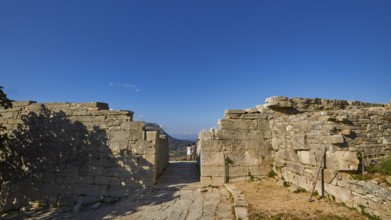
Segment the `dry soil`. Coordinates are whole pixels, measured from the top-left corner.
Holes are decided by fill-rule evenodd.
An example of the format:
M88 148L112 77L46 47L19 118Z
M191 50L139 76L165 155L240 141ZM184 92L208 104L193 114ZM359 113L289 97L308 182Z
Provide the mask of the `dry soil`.
M249 204L249 219L271 219L275 220L279 219L283 220L288 219L292 220L305 219L325 219L346 220L348 219L363 220L367 219L356 210L345 207L326 198L314 198L314 202L308 202L309 196L309 192L305 192L298 190L294 193L292 187L277 186L277 180L272 178L267 178L261 180L236 183L235 185L244 192Z

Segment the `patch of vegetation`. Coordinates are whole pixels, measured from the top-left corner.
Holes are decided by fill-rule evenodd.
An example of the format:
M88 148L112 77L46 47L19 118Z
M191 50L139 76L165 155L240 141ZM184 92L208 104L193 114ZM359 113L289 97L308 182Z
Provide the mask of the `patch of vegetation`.
M256 180L256 177L253 176L249 170L248 172L249 180L253 182L254 181Z
M381 220L381 218L379 218L379 217L375 215L371 215L371 214L365 211L365 206L361 205L359 205L360 209L361 209L361 213L362 215L367 217L368 219L369 220Z
M228 196L227 199L228 201L232 201L232 203L234 199L232 193L230 192L228 192Z
M294 191L292 192L295 193L304 193L308 191L303 188L299 187Z
M278 214L273 216L272 215L271 219L276 220L282 220L282 217L285 216L281 213Z
M207 186L213 189L217 189L218 187L219 186L209 185Z
M273 177L277 176L277 174L278 173L274 172L274 170L272 170L268 173L268 177L274 178Z
M330 214L326 215L321 215L319 218L319 220L349 220L349 218L336 215L337 214Z
M366 171L371 174L378 173L384 175L391 175L391 157L387 157L387 158L380 160L373 165L374 166L368 166L366 170Z
M233 161L229 158L231 157L226 156L228 157L225 157L225 165L233 164Z

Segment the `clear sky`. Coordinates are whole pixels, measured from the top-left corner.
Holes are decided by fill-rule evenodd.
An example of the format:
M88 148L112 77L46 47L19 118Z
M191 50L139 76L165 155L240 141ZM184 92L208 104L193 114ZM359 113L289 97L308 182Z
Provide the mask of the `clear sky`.
M369 0L285 0L192 0L104 0L0 0L0 84L12 100L34 100L40 102L107 102L112 109L131 110L135 112L134 120L160 123L173 137L193 137L201 130L217 126L217 120L223 117L224 109L241 109L254 107L264 103L265 98L277 95L293 97L312 97L355 100L385 103L391 100L391 0Z

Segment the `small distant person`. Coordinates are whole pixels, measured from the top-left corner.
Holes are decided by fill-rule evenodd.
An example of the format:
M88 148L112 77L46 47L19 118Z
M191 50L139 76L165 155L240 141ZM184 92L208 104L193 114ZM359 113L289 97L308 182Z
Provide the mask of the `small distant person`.
M191 146L191 153L192 157L191 155L192 158L190 158L194 161L196 157L195 158L196 154L196 146L194 142Z
M187 160L188 161L190 161L192 156L192 148L189 143L186 148Z

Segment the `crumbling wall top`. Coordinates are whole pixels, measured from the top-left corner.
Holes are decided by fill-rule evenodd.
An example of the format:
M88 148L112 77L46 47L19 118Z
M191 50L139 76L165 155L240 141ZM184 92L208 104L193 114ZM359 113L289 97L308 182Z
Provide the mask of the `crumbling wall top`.
M310 98L290 98L283 96L273 96L265 100L265 107L278 111L294 110L297 112L308 112L326 110L332 110L349 109L358 108L379 107L386 107L386 104L376 103L370 103L358 101L352 101L332 99Z

